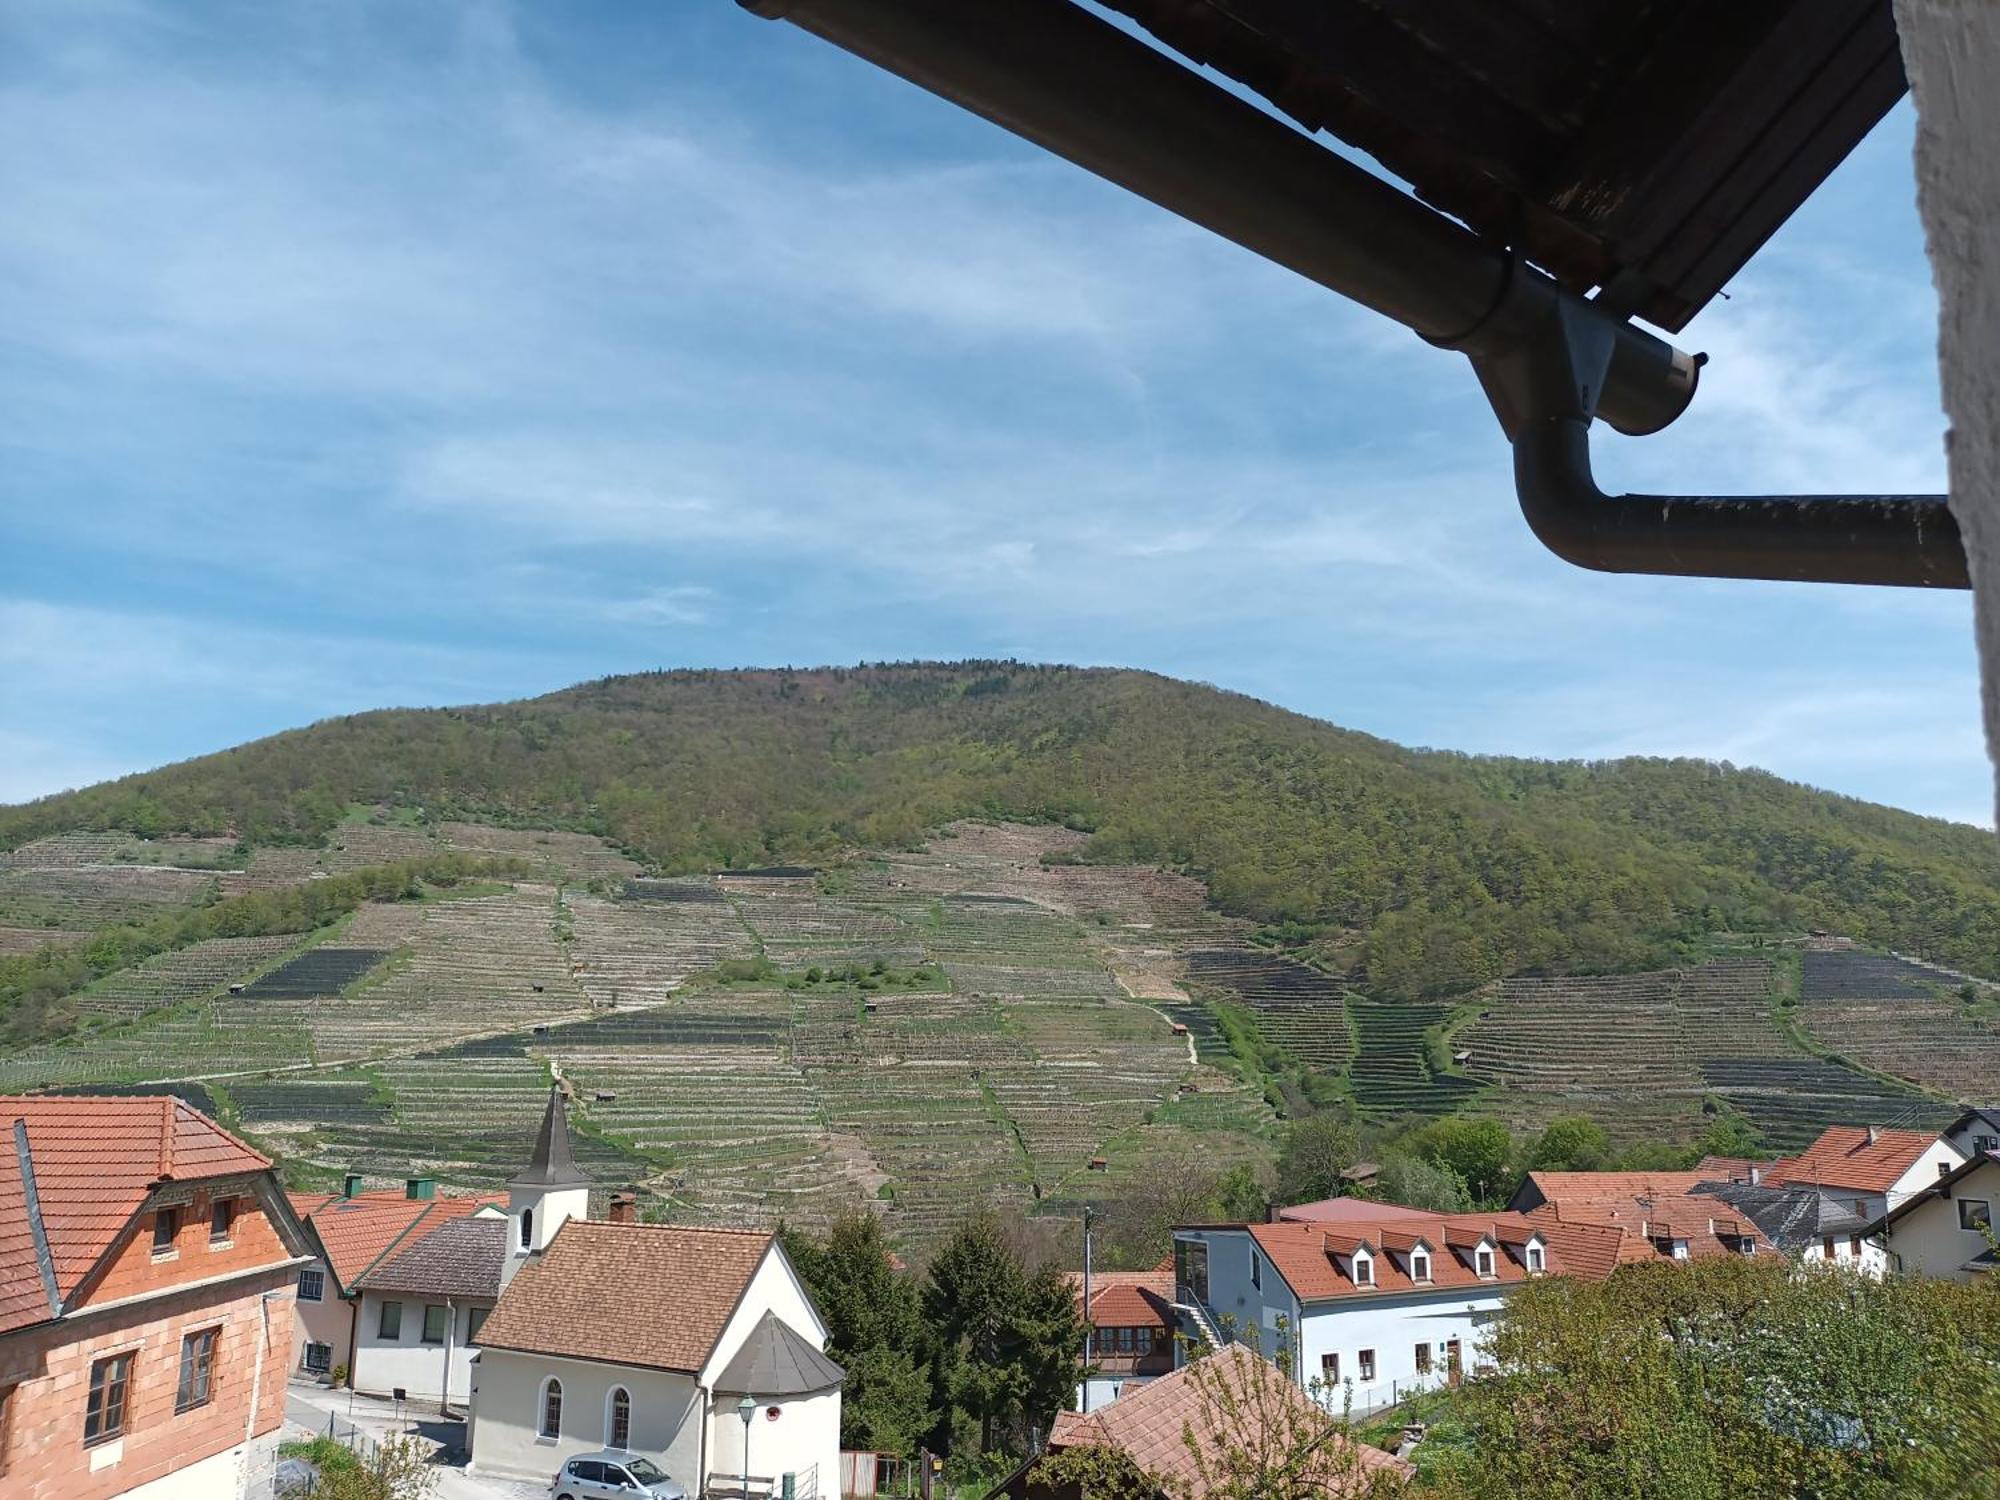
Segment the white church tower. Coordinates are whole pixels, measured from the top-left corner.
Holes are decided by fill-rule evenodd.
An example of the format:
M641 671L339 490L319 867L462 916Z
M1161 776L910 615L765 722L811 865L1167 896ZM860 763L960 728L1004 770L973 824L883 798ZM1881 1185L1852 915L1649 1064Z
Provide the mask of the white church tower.
M591 1180L576 1163L571 1152L562 1084L553 1084L530 1164L508 1182L508 1252L501 1267L503 1289L529 1256L544 1250L565 1220L587 1218Z

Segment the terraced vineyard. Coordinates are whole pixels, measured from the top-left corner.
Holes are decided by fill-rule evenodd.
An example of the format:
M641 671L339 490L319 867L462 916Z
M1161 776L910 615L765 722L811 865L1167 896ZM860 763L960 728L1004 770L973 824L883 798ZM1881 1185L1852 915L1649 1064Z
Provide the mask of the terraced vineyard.
M1375 1116L1409 1115L1434 1118L1462 1107L1481 1093L1482 1085L1474 1080L1446 1073L1434 1074L1425 1056L1424 1032L1449 1020L1451 1008L1443 1005L1389 1004L1356 999L1350 1007L1359 1047L1350 1072L1355 1100L1360 1109Z
M860 857L834 870L657 877L587 835L454 824L418 828L387 819L342 824L323 848L256 849L223 887L283 884L451 847L526 859L534 877L364 906L322 933L213 940L135 964L75 997L87 1025L75 1039L0 1055L0 1088L102 1088L150 1081L209 1091L252 1136L302 1165L395 1178L423 1169L468 1186L497 1187L521 1162L552 1076L573 1089L581 1155L606 1185L638 1185L655 1211L702 1222L814 1224L861 1204L882 1213L901 1244L921 1248L979 1209L1063 1214L1116 1195L1173 1161L1269 1163L1277 1125L1262 1086L1239 1075L1208 1002L1241 1005L1265 1037L1316 1070L1348 1077L1358 1108L1376 1120L1487 1110L1521 1129L1584 1108L1625 1139L1689 1139L1715 1107L1736 1109L1776 1146L1794 1144L1825 1120L1934 1118L1935 1101L1801 1051L1773 1017L1774 968L1760 958L1607 979L1506 981L1454 1043L1471 1049L1470 1077L1431 1073L1424 1034L1452 1017L1448 1006L1381 1003L1249 940L1245 925L1208 910L1198 883L1154 870L1062 864L1081 836L1058 828L959 824L920 850ZM1985 1052L1949 1071L1977 1027L1933 972L1853 953L1810 965L1803 1023L1825 1045L1947 1089L1993 1075ZM60 835L13 852L1 873L23 911L84 914L84 890L191 900L216 886L214 870L113 862L163 856L123 836ZM1935 1045L1897 1054L1896 1016L1919 1014ZM236 850L216 839L178 856L212 864ZM63 934L15 917L11 932Z
M1286 957L1247 948L1200 948L1186 955L1190 982L1254 1012L1259 1034L1321 1072L1339 1073L1354 1056L1354 1044L1348 1021L1345 988L1318 971Z
M1803 956L1801 1019L1815 1041L1858 1064L1966 1100L1991 1098L2000 1079L2000 1027L1992 1019L1971 1014L1959 988L1968 982L1961 976L1914 961L1850 951L1807 951ZM1996 992L1991 986L1973 984L1974 996L1990 1002Z

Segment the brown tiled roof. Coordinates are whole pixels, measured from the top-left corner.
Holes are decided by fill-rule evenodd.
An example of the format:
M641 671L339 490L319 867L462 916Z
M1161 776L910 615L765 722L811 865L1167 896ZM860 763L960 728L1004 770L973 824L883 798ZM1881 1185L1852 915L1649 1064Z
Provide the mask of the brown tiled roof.
M1420 1220L1403 1215L1384 1223L1344 1222L1337 1231L1316 1223L1290 1222L1243 1225L1302 1302L1406 1291L1516 1283L1528 1279L1524 1242L1535 1226L1518 1214L1427 1214ZM1412 1281L1405 1252L1380 1253L1384 1235L1421 1236L1432 1245L1429 1281ZM1352 1278L1352 1251L1365 1243L1373 1252L1370 1282L1358 1284ZM1475 1251L1482 1238L1494 1241L1494 1276L1480 1277L1475 1268ZM1559 1254L1550 1246L1544 1268L1551 1273L1565 1269Z
M1173 1326L1175 1319L1172 1309L1174 1274L1170 1263L1163 1269L1141 1272L1093 1272L1091 1279L1091 1322L1097 1327ZM1074 1287L1080 1304L1082 1289L1082 1273L1069 1271L1066 1275Z
M1752 1239L1761 1251L1773 1248L1771 1241L1755 1223L1712 1196L1662 1192L1625 1197L1587 1194L1550 1200L1522 1216L1540 1229L1572 1273L1600 1278L1622 1265L1674 1258L1654 1243L1661 1238L1686 1241L1690 1258L1739 1253L1739 1246L1724 1243L1723 1237ZM1656 1180L1678 1174L1610 1174L1561 1174L1600 1175L1612 1178L1650 1177Z
M1427 1220L1436 1217L1432 1211L1405 1207L1397 1204L1372 1202L1361 1198L1339 1197L1286 1207L1279 1210L1280 1221L1331 1223L1365 1222L1376 1225L1400 1218Z
M1640 1197L1658 1195L1686 1195L1698 1182L1714 1180L1714 1174L1699 1170L1683 1171L1531 1172L1527 1177L1546 1201L1576 1204L1593 1201L1629 1202Z
M499 1296L509 1223L498 1217L473 1218L461 1216L419 1231L418 1236L359 1277L355 1285L362 1290L406 1292L431 1296L491 1300Z
M1887 1192L1939 1139L1935 1132L1879 1128L1871 1144L1865 1126L1832 1126L1799 1155L1776 1163L1763 1180L1773 1185L1820 1185L1866 1192Z
M382 1190L345 1197L338 1194L290 1195L294 1211L310 1226L341 1289L351 1289L367 1271L390 1254L410 1246L435 1227L473 1213L485 1205L504 1206L506 1199L496 1195L410 1199L401 1191Z
M770 1232L568 1220L545 1249L514 1276L481 1331L482 1346L695 1373L709 1360L729 1319L775 1240Z
M118 1238L155 1186L268 1170L270 1162L177 1097L157 1096L0 1096L0 1123L9 1164L0 1188L0 1302L0 1329L8 1318L32 1314L32 1298L23 1299L30 1282L40 1289L41 1276L24 1206L19 1216L6 1211L7 1202L24 1202L13 1124L24 1125L40 1212L59 1295L67 1299ZM37 1289L44 1312L47 1298Z
M1249 1423L1278 1416L1290 1405L1303 1415L1324 1416L1303 1390L1275 1367L1239 1345L1233 1345L1121 1395L1119 1399L1090 1414L1063 1412L1055 1415L1048 1448L1105 1447L1121 1450L1142 1470L1168 1484L1199 1484L1203 1478L1189 1438L1212 1462L1220 1433L1254 1451L1261 1436L1248 1430ZM1327 1445L1326 1471L1321 1477L1335 1495L1347 1487L1341 1482L1361 1471L1386 1470L1405 1475L1415 1472L1410 1464L1378 1449L1338 1439ZM1266 1380L1273 1395L1272 1401L1237 1399Z

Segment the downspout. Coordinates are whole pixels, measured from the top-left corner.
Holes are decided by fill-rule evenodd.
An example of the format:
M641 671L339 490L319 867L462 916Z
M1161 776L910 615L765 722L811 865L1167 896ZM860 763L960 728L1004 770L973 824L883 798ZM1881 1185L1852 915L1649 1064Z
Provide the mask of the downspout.
M440 1417L449 1419L449 1394L450 1362L455 1331L455 1307L452 1299L448 1296L445 1305L447 1313L445 1336L443 1348L443 1367L441 1383Z
M346 1385L351 1390L358 1390L357 1375L358 1357L360 1346L358 1340L358 1319L361 1296L358 1292L349 1295L350 1315L350 1355L346 1365L347 1376Z
M1431 343L1468 353L1513 446L1516 489L1530 529L1562 558L1590 569L1668 574L1966 587L1963 548L1943 497L1604 496L1590 475L1587 429L1595 417L1632 436L1668 426L1692 400L1701 361L1561 288L1551 278L1069 0L738 0L761 17L787 20L1262 256L1406 325ZM1526 356L1542 375L1565 368L1583 377L1497 395L1494 383ZM1553 342L1581 336L1588 353L1554 358Z

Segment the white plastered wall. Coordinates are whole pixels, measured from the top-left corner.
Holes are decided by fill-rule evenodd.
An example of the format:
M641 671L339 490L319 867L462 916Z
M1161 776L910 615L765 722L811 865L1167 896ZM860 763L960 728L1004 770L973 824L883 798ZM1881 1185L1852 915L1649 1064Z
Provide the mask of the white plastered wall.
M1984 674L1984 708L1989 754L2000 752L2000 149L2000 5L1988 0L1894 0L1895 18L1919 119L1916 152L1917 195L1940 304L1938 349L1943 401L1949 423L1948 468L1951 507L1963 534L1976 598L1976 628Z

